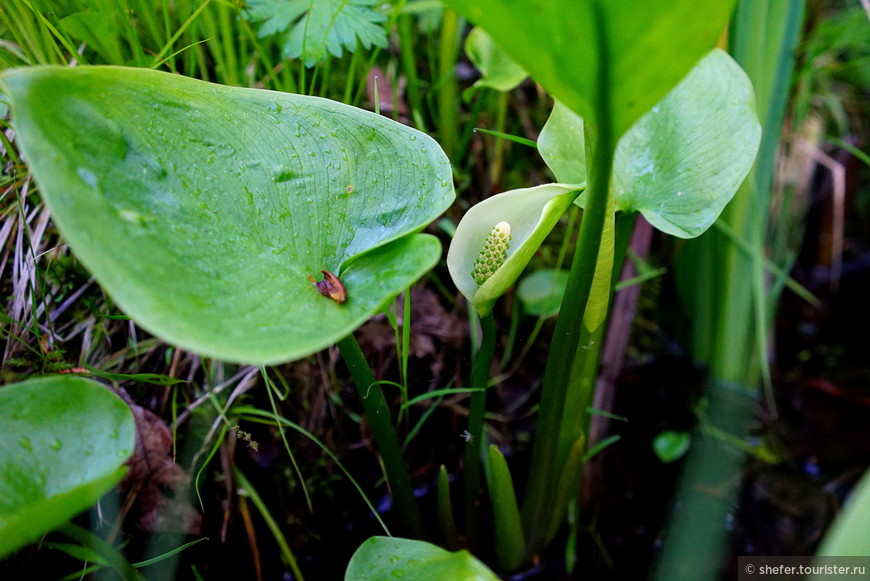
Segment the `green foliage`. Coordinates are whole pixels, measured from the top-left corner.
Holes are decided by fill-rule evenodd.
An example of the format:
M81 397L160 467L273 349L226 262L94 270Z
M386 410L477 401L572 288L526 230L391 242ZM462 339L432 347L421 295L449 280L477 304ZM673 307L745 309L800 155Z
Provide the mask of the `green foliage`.
M870 522L867 517L870 506L870 472L867 472L855 486L842 510L826 534L817 552L817 556L870 556Z
M715 50L699 63L695 62L713 46L730 11L730 3L710 3L701 16L695 3L601 3L593 0L535 5L533 16L528 6L501 0L447 2L479 25L561 104L545 138L541 155L553 156L555 176L587 180L574 186L554 184L513 191L486 199L469 211L458 226L448 254L448 267L456 285L482 316L489 314L496 299L515 282L531 256L570 203L568 189L583 190L576 202L585 208L576 247L544 375L539 415L523 517L527 556L540 551L551 541L566 500L552 496L552 482L564 473L577 442L583 442L584 417L594 391L598 352L612 291L616 211L640 211L660 230L683 237L697 236L712 224L750 169L757 150L760 132L752 104L752 90L745 76L727 55ZM476 256L494 223L509 222L517 246L493 275L476 289L467 264ZM513 221L522 219L524 232L518 232Z
M471 61L482 76L473 86L472 90L486 87L501 91L509 91L517 87L529 75L494 43L489 35L481 27L475 27L468 35L465 42L465 51Z
M56 528L98 500L100 496L117 483L127 470L121 466L133 451L135 427L133 417L127 405L103 386L89 380L75 377L46 377L0 387L0 431L8 442L0 448L0 558Z
M734 194L753 163L760 139L760 128L754 112L751 85L743 72L726 53L714 49L659 103L630 129L619 142L614 162L612 186L614 204L607 210L639 211L655 226L668 233L682 237L697 236L711 225ZM488 313L493 302L512 285L567 206L565 197L554 197L585 186L549 185L517 190L491 197L468 211L459 224L448 254L448 265L457 287L484 314ZM557 103L541 135L541 154L558 177L586 177L582 118ZM492 278L479 285L468 273L475 269L467 264L476 259L495 223L509 222L513 238L507 259ZM601 255L597 284L609 288L609 263L606 255ZM597 323L603 322L606 304L594 304ZM612 225L609 219L605 231L612 235ZM577 202L583 204L586 196L581 194Z
M552 316L558 313L568 280L568 272L564 270L542 269L523 277L517 289L517 295L523 305L524 311L530 315L543 316Z
M248 17L255 22L261 22L259 33L261 37L277 34L283 36L282 51L285 58L301 58L307 67L311 67L330 55L341 58L344 49L354 53L359 43L368 50L373 46L383 48L387 46L386 30L382 25L388 18L374 8L380 3L376 0L249 0Z
M614 198L621 209L640 211L652 225L669 234L684 238L696 237L709 228L732 198L752 166L759 146L761 131L755 111L752 85L744 72L725 52L717 49L708 54L660 103L638 121L617 147L613 184Z
M147 330L184 348L225 360L261 363L284 361L310 354L348 334L436 263L441 252L437 238L415 233L441 213L454 199L449 164L437 144L425 135L377 115L324 99L213 85L175 75L138 69L77 67L7 70L1 80L12 100L13 122L22 148L62 233L80 258L124 310ZM348 293L343 304L322 296L306 277L319 276L322 269L338 274Z
M529 4L505 0L447 0L446 4L452 7L486 30L495 42L551 94L581 116L599 124L602 113L612 116L614 134L617 138L668 92L715 43L733 5L732 1L708 1L701 3L690 1L604 2L581 0ZM602 109L601 67L606 67L610 85L606 87L606 93L613 107Z
M498 581L498 577L467 551L450 552L429 543L405 539L384 537L372 537L362 544L352 557L345 576L345 581L380 581L388 579L399 581Z
M493 508L496 552L500 566L504 569L509 571L517 569L522 563L525 557L525 545L518 505L511 476L506 460L497 446L491 445L488 450L490 469L488 483Z
M145 328L180 346L234 361L274 362L310 353L344 336L437 262L441 248L420 230L452 202L451 169L431 139L367 114L316 99L232 89L134 73L78 84L65 74L35 90L12 87L16 137L2 146L12 157L19 142L37 180L30 199L45 199L63 234L109 294ZM568 363L546 377L536 437L556 460L530 472L542 481L540 506L527 499L520 524L508 464L491 448L487 477L496 521L496 553L503 568L516 569L558 536L585 461L618 439L616 435L585 447L586 395L591 393L619 248L621 215L640 211L661 230L683 237L695 236L717 218L754 157L758 139L750 88L739 68L718 50L695 62L712 45L733 2L606 2L602 0L526 3L509 0L450 0L446 3L484 25L469 34L465 51L484 77L474 86L510 91L530 73L557 101L536 145L558 183L512 190L473 207L461 222L447 260L457 286L484 316L515 282L524 313L547 317L562 312L550 359ZM390 80L400 57L403 78L393 83L395 115L409 116L419 128L434 121L442 147L453 149L457 183L476 183L463 172L484 156L464 156L476 119L491 120L497 137L516 130L518 110L525 128L545 118L539 106L511 105L527 93L477 95L470 112L459 107L456 58L466 23L439 0L409 0L380 5L376 0L174 0L25 0L0 8L0 59L9 64L106 62L160 68L226 83L334 95L359 103L368 72L360 48L387 47L386 10L398 16L398 50L373 56ZM489 556L491 547L475 546L474 521L483 509L475 471L486 441L483 419L497 324L485 315L470 388L433 385L424 394L409 392L408 352L413 350L408 302L398 352L402 398L398 422L392 424L396 401L385 400L376 379L352 337L339 340L342 357L351 366L367 412L362 425L375 434L389 489L409 536L420 520L395 428L409 441L445 395L472 392L463 473L466 489L465 535L455 529L447 470L439 474L439 517L450 549L466 544ZM427 543L379 537L361 546L346 574L349 579L496 580L493 574L466 552L449 553ZM866 61L828 65L816 55L840 47L858 53L865 49L863 13L856 8L850 19L820 30L821 45L808 46L809 88L821 84L833 94L842 74L866 78ZM572 270L542 270L519 279L533 254L554 255L542 242L573 202L584 207L584 234ZM306 563L295 564L296 545L266 486L261 497L235 467L238 510L251 505L265 520L284 558L301 580ZM168 348L171 375L116 368L86 357L92 373L114 381L172 383L185 353ZM471 274L487 235L502 221L510 223L513 239L497 258L491 278ZM5 360L8 369L70 367L58 347ZM349 295L343 305L319 294L306 277L321 278L321 269L336 273ZM688 435L663 431L653 444L662 461L673 461L686 450ZM226 389L220 414L250 422L268 420L234 404ZM403 423L423 400L436 400L410 432ZM305 82L306 68L268 61L279 53L319 69ZM108 559L92 548L56 547L96 563ZM575 237L571 219L555 266L562 267ZM48 308L28 326L34 335L54 321ZM492 183L500 183L502 155L489 155ZM343 369L323 371L324 382L339 385ZM77 286L71 285L45 299L63 301ZM568 398L547 390L557 384L571 386ZM232 450L220 436L211 455ZM7 89L22 82L12 71L4 77ZM196 379L176 391L183 397L196 388ZM546 415L547 399L564 417ZM305 432L344 471L337 457ZM522 351L532 347L543 317ZM337 389L328 394L335 406L342 400ZM572 328L584 330L573 344ZM285 389L300 391L289 377ZM347 49L354 57L335 62ZM341 204L360 196L359 206Z
M689 448L691 441L691 434L688 432L677 432L670 430L665 430L658 433L653 441L653 450L658 458L665 463L669 463L677 460L683 456Z
M794 54L802 28L804 0L739 1L729 33L729 50L752 81L763 132L756 164L719 220L719 232L729 232L728 237L714 231L684 245L675 262L676 281L690 322L688 333L693 358L706 364L709 374L704 394L709 419L716 422L715 433L706 426L696 432L676 494L678 498L657 569L656 578L669 581L716 579L720 574L719 566L728 546L725 523L737 491L737 483L730 479L745 459L741 454L720 454L722 439L744 442L750 432L752 409L762 380L770 387L768 364L769 348L767 327L779 293L778 285L770 285L765 274L766 243L774 185L777 150L790 91ZM700 492L712 483L729 482L714 496ZM772 413L776 414L775 398L767 398Z
M812 111L818 111L836 127L828 131L844 136L850 131L850 112L852 118L867 118L868 104L865 95L870 83L870 43L868 39L868 16L861 5L847 6L810 27L809 35L801 47L800 69L796 70L796 92L793 103L795 127L800 127Z
M761 132L755 111L752 85L743 71L726 52L716 49L707 54L682 81L636 123L620 140L617 146L611 188L616 207L624 211L639 211L655 227L671 235L686 238L698 236L712 224L735 193L752 166L758 149ZM539 151L558 179L586 177L583 119L557 103L540 137Z
M538 141L538 149L545 162L559 182L568 183L582 183L586 181L587 177L584 123L582 118L564 105L560 101L556 100L550 115L541 131Z

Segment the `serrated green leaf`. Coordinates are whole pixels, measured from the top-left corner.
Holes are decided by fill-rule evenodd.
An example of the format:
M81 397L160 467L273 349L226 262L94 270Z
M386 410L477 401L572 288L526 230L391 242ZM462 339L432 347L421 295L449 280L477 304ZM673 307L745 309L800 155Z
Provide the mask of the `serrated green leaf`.
M381 24L388 18L373 8L378 5L378 0L248 0L248 16L253 22L263 22L258 33L262 37L279 34L283 37L282 53L285 58L301 58L308 68L330 55L341 58L344 49L354 53L358 43L367 49L375 46L384 48L388 45L386 31Z
M128 406L105 387L90 380L74 377L46 377L0 387L0 431L8 441L0 449L0 558L56 528L91 505L120 480L126 470L121 466L134 450L135 423Z
M323 348L347 335L433 266L441 255L437 238L416 233L445 210L454 198L450 162L430 137L378 115L324 99L260 90L226 87L156 71L115 67L43 67L6 71L0 81L12 99L14 127L33 174L61 232L74 251L123 310L148 331L183 348L223 360L267 364L299 358ZM348 293L342 305L318 293L307 277L321 278L321 269L337 274Z

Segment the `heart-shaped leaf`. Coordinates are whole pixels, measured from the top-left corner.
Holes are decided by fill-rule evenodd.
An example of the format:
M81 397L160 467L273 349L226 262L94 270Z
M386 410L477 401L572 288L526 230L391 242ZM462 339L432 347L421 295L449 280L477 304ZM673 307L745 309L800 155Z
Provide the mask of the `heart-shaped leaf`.
M620 139L615 156L612 185L613 197L617 207L625 211L640 211L652 225L669 234L684 238L697 237L712 224L732 198L754 162L760 141L761 129L755 112L753 90L747 75L726 52L716 49L706 55L678 85ZM539 151L559 180L585 175L585 156L581 118L557 103L540 136Z
M582 185L549 184L540 186L509 191L488 198L472 207L462 218L451 242L447 257L447 265L454 283L462 294L470 301L481 315L489 315L496 300L516 281L543 241L582 189ZM480 284L472 275L475 264L495 226L501 223L508 223L510 230L510 241L504 262L496 267L493 274Z
M558 181L565 183L578 183L585 182L587 178L586 157L583 119L557 100L547 121L542 129L537 142L539 153Z
M518 2L514 0L445 0L447 4L463 14L490 34L495 42L551 94L581 116L602 123L596 116L601 114L602 94L612 102L608 122L617 138L668 92L717 41L731 12L734 0L627 0L613 1L591 0L569 0L545 2ZM601 80L606 78L607 86L602 88ZM600 72L602 66L606 67L606 75Z
M529 76L520 66L495 44L487 33L479 27L475 27L467 36L465 44L465 50L469 58L481 74L481 78L474 83L470 90L487 87L500 91L510 91L516 87Z
M524 311L530 315L551 317L558 314L568 281L569 274L568 270L542 269L523 277L517 288L517 295L522 303Z
M5 444L0 447L0 558L56 528L91 505L120 480L126 470L121 466L134 450L135 423L128 406L102 385L78 377L45 377L0 388L0 433L4 434Z
M417 232L446 209L454 198L450 164L436 143L426 135L369 112L324 99L268 91L221 86L156 71L111 67L43 67L6 71L0 79L11 100L17 138L59 228L76 253L118 304L144 328L172 343L207 356L238 362L273 363L309 355L348 334L434 265L441 254L438 240ZM322 269L336 274L346 289L347 301L341 304L319 293L308 277L320 281Z
M498 577L466 550L451 552L426 542L399 538L379 537L371 537L360 546L352 557L345 575L345 581L380 581L388 579L398 581L498 581Z
M750 80L737 63L724 51L717 49L710 52L671 93L643 117L620 141L616 154L612 186L614 199L620 209L640 211L651 224L663 232L683 238L699 236L716 220L738 189L754 163L761 138L761 127L756 116L754 93Z

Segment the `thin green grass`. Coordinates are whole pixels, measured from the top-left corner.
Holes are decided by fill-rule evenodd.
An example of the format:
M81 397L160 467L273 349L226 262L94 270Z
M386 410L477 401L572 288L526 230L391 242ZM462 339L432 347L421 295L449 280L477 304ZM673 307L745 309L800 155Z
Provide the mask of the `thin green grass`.
M274 538L279 547L280 552L283 559L290 567L296 579L300 581L304 581L304 577L300 569L296 559L282 530L266 505L261 498L256 490L247 479L240 469L234 466L233 469L233 475L243 489L242 493L253 502Z
M362 499L382 528L386 535L391 536L389 530L372 503L358 482L339 460L335 454L320 440L307 430L295 423L282 417L270 416L262 410L248 407L240 407L235 411L240 414L240 418L254 422L270 424L274 421L276 425L290 428L298 432L317 445L336 465L345 475L354 488L358 491Z

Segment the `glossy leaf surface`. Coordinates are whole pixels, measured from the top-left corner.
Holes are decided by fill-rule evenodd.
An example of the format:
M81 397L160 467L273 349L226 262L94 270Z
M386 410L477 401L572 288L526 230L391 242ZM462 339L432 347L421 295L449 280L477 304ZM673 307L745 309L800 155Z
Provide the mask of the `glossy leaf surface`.
M617 146L611 188L616 207L624 211L639 211L655 227L669 234L684 238L697 237L712 224L732 198L754 162L762 133L755 113L753 89L745 73L727 53L717 49L706 55L676 87L624 135ZM540 137L538 149L559 180L586 175L583 133L583 119L557 103Z
M352 557L345 575L345 581L380 581L388 579L398 581L498 581L498 577L466 550L451 552L426 542L398 538L380 537L371 537L360 546Z
M618 1L584 0L518 2L514 0L446 0L446 4L457 10L489 33L494 41L550 93L576 113L588 119L602 114L601 96L606 93L613 103L609 121L618 137L666 94L715 43L726 24L733 5L732 1L710 0L699 2L692 0L628 0ZM607 88L601 92L599 69L600 63L606 63Z
M567 183L578 183L586 181L587 177L586 159L583 118L573 112L559 101L555 101L551 114L541 131L538 140L538 150L547 165L553 173L557 181Z
M121 466L134 450L135 424L128 406L104 386L86 379L74 377L46 377L0 387L0 431L7 441L0 448L0 558L56 528L91 505L120 480L126 470Z
M223 360L265 364L309 355L347 335L435 264L441 252L436 238L416 233L448 207L454 197L450 164L436 143L426 135L372 113L324 99L260 90L225 87L156 71L115 67L39 68L8 70L0 79L10 98L17 137L55 220L71 247L123 310L149 331L183 348ZM336 274L348 293L342 304L321 295L307 277L321 278L321 269Z

